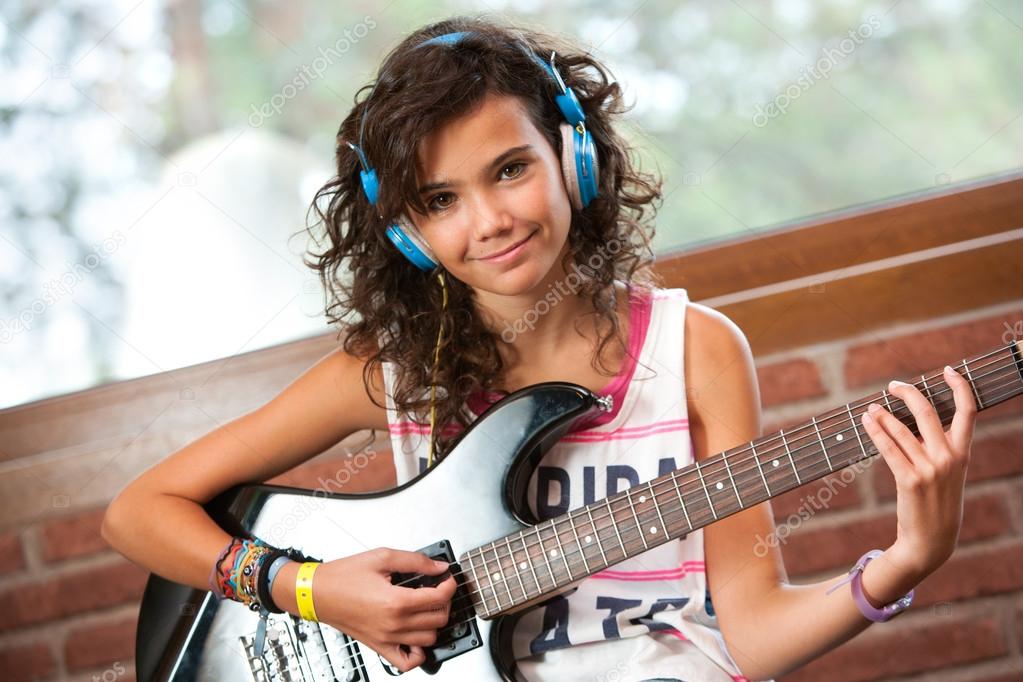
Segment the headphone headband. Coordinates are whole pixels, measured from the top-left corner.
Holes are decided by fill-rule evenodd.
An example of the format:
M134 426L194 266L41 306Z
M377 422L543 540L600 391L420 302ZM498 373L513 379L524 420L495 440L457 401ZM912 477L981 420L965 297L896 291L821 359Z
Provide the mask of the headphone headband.
M568 125L563 123L563 154L562 169L574 205L581 209L597 196L597 157L592 138L585 127L585 115L575 93L565 83L555 65L555 51L551 52L549 64L545 62L527 46L523 45L525 53L544 70L557 86L560 93L554 99ZM387 228L386 235L402 254L419 269L427 271L437 267L438 263L428 244L409 220L398 220ZM370 204L375 205L379 194L379 181L375 169L371 167L362 149L365 122L367 117L365 111L360 119L359 145L345 141L356 153L362 167L360 179L363 190ZM456 45L464 38L476 34L471 31L456 31L435 36L418 44L414 49L433 44Z

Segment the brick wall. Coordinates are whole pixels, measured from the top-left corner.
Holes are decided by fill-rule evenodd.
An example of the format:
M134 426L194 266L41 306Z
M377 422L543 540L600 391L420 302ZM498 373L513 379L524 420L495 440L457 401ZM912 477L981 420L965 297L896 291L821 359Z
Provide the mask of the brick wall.
M838 649L785 678L784 682L928 679L937 682L1005 682L1023 679L1023 397L978 415L960 543L951 560L919 586L914 607L894 621L873 626ZM103 508L68 513L56 506L50 516L0 534L0 677L11 682L26 680L133 680L134 628L146 574L105 545L98 532ZM995 347L1009 328L1023 320L1023 301L945 319L870 332L866 335L757 359L765 414L765 434L881 389L891 377L904 379ZM836 476L788 493L774 501L777 523L792 530L782 547L791 581L807 582L839 575L868 548L888 546L895 538L895 505L893 481L882 459L846 485ZM334 461L320 457L275 482L312 485ZM799 511L811 508L808 495L815 495L812 516L802 521Z
M1009 682L1023 677L1023 396L978 414L968 474L962 527L958 545L951 559L918 587L912 608L889 623L874 625L847 643L778 682L927 680L937 682ZM908 381L999 345L1007 331L1023 323L1023 308L1017 303L950 318L874 331L863 336L758 359L766 433L802 422L816 414L884 388L892 377ZM896 525L894 480L883 458L875 457L872 465L846 486L837 473L772 500L777 526L792 530L781 547L792 583L812 582L843 574L867 548L886 548L894 541Z

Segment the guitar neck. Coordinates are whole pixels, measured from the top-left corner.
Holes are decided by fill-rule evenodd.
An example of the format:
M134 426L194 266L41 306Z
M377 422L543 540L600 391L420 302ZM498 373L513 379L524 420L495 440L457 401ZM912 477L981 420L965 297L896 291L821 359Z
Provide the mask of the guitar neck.
M859 420L871 402L881 404L919 436L914 417L905 403L883 390L812 418L803 424L762 437L661 476L653 480L466 552L459 560L473 584L473 599L477 614L484 618L494 617L550 595L572 583L730 515L872 457L878 453ZM969 382L979 412L1023 393L1023 342L1015 342L952 366ZM933 405L943 425L951 424L955 409L952 391L941 375L923 375L914 384Z

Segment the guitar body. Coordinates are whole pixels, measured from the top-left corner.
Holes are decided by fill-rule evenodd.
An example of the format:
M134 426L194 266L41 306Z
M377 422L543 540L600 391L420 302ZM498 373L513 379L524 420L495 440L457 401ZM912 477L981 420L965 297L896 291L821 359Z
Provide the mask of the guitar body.
M522 389L496 404L467 429L446 458L404 486L379 493L351 495L267 485L233 488L209 503L206 510L229 534L254 536L276 546L292 546L319 560L330 561L381 546L421 552L455 561L465 551L536 523L523 499L529 477L546 450L564 434L575 419L596 409L608 409L608 404L584 388L570 383L549 382ZM259 622L258 614L231 600L217 600L212 593L151 576L144 593L138 625L136 654L138 679L225 682L256 680L382 680L398 674L372 650L332 628L283 614L269 616L264 656L254 657L251 644ZM513 680L514 676L509 637L516 616L505 616L489 621L476 618L464 579L453 600L451 620L423 665L401 675L405 680Z

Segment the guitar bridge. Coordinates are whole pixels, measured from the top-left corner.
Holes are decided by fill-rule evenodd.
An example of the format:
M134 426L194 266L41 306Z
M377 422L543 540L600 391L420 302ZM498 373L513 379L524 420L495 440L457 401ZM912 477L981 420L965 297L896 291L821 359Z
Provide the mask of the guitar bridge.
M469 594L466 587L460 566L448 541L442 540L431 545L418 550L433 559L446 562L451 566L448 572L435 576L407 573L392 573L391 578L392 584L401 584L406 587L414 588L435 586L447 579L449 573L454 575L457 583L448 622L438 630L436 643L430 647L423 647L426 659L421 667L425 673L434 674L439 671L441 664L445 661L482 646L482 641L475 618L475 614ZM381 658L385 668L392 675L400 674L397 669Z
M357 641L339 631L326 625L292 616L273 614L268 619L264 648L261 657L254 654L255 634L240 637L254 682L290 682L300 680L314 680L328 682L365 682L368 678Z

